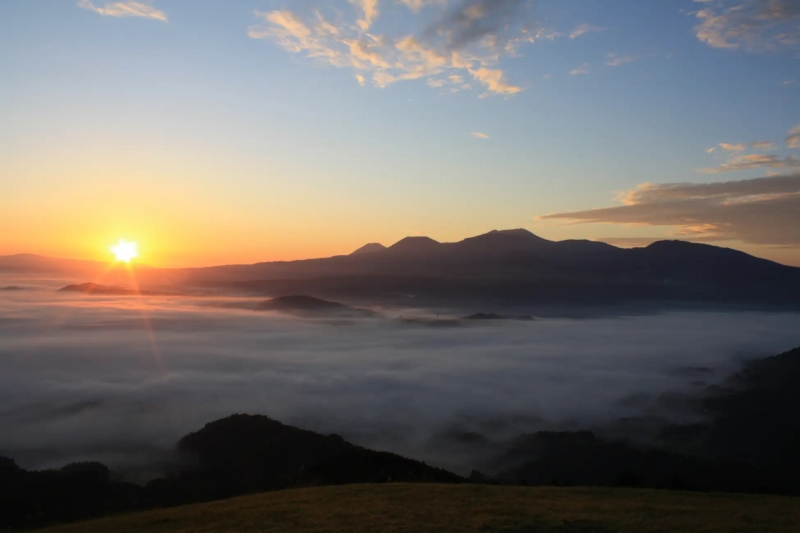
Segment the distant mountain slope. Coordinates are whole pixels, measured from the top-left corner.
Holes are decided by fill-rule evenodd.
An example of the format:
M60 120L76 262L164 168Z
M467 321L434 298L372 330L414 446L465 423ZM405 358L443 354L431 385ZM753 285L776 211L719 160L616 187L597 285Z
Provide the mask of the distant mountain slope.
M386 247L379 243L369 243L354 251L349 255L358 255L379 252L383 251L387 249Z
M800 269L757 258L736 250L679 241L659 241L645 248L622 249L603 243L575 240L556 242L542 239L524 230L494 232L455 243L441 243L422 237L406 238L385 250L367 254L283 263L269 263L238 267L198 270L187 273L187 282L226 284L253 293L311 292L326 297L387 301L393 303L435 305L480 302L489 305L557 305L561 306L688 303L800 308Z
M68 285L58 290L58 292L77 292L91 295L104 296L165 296L176 295L171 293L156 291L132 289L116 286L111 286L87 282L87 283Z
M0 256L0 272L13 273L50 273L73 274L83 274L101 271L108 266L102 263L94 261L54 258L32 254L17 254L13 255Z
M136 269L139 286L177 291L187 286L243 291L256 295L314 294L321 297L403 305L480 305L502 310L502 306L568 306L642 304L659 306L674 303L800 309L800 268L785 266L731 249L680 241L658 241L644 248L622 249L603 243L583 240L549 241L522 229L491 232L454 243L441 243L427 237L408 237L387 248L371 244L350 255L317 259L184 269ZM104 278L107 283L124 284L127 273L109 273ZM0 269L23 264L27 261L18 257L11 262L0 257ZM47 263L36 260L37 269Z
M264 311L275 311L293 314L316 316L359 317L367 317L375 315L371 311L353 308L337 302L332 302L305 295L292 295L274 298L258 304L255 310Z

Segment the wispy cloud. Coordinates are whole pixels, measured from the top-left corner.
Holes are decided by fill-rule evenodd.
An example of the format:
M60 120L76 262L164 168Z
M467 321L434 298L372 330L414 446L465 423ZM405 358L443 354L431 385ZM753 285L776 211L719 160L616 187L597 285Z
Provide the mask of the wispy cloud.
M500 64L503 58L516 55L520 46L543 39L553 39L561 34L541 28L529 13L533 4L531 0L462 0L458 2L433 0L399 0L411 10L416 30L395 35L373 31L373 25L380 15L379 4L376 0L348 0L349 10L332 2L322 9L303 15L291 10L279 10L254 13L261 23L249 27L248 34L251 38L271 40L291 53L301 53L326 65L356 70L356 81L382 87L404 80L425 79L431 87L447 87L452 91L463 90L473 87L463 78L470 78L485 90L482 96L493 94L512 95L523 90L522 86L510 82ZM432 4L450 5L446 9L427 10L422 8Z
M477 138L482 139L488 139L489 137L490 136L486 134L481 132L472 132L471 135Z
M101 6L97 6L90 0L80 0L77 5L82 8L90 10L104 16L119 17L138 17L151 19L165 22L168 20L165 12L154 7L148 3L130 0L125 0L113 2L108 2Z
M417 13L425 7L429 5L442 4L440 5L446 4L447 0L397 0L401 3L407 6L412 12Z
M787 156L782 159L774 154L767 155L763 154L748 154L735 156L719 166L700 169L701 172L714 174L719 173L758 169L763 168L791 168L800 167L800 159L793 156Z
M794 149L800 149L800 125L799 125L790 130L786 139L787 147Z
M764 150L770 150L774 149L774 146L772 142L768 141L757 141L750 144L754 148Z
M573 39L577 38L585 34L592 32L597 32L604 31L604 28L594 26L585 23L578 26L570 32L569 37Z
M723 0L693 13L701 23L695 28L697 38L712 47L724 49L743 49L751 51L776 51L782 49L797 48L800 43L800 3L796 0Z
M743 151L747 148L745 144L738 144L720 143L719 145L724 151L739 152Z
M800 173L747 180L699 184L690 183L658 184L645 183L619 197L624 205L582 211L550 214L539 218L545 220L560 220L572 223L601 223L643 226L661 226L678 228L678 235L699 240L733 240L762 245L800 246Z
M614 67L622 65L633 61L636 59L630 55L620 55L609 53L607 56L606 65Z
M570 71L570 74L574 76L577 75L584 75L589 73L589 70L588 63L583 63L583 64L576 68Z

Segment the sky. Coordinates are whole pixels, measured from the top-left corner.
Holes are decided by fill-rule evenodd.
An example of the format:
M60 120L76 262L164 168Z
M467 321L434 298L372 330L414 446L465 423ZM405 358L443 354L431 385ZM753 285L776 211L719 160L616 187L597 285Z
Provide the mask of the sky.
M2 0L0 10L0 255L26 252L70 258L111 259L109 247L122 238L139 243L140 261L157 266L190 266L308 258L348 253L370 241L389 245L410 234L451 242L494 229L525 228L549 239L588 238L637 247L662 238L679 238L731 247L800 267L800 3L796 0L563 0Z

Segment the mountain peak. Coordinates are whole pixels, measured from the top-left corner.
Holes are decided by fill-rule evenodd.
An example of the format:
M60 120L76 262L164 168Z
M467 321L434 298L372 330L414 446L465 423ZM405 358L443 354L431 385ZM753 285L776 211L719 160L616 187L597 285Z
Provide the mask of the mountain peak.
M442 244L426 236L412 236L402 239L393 245L389 247L389 250L398 251L416 252L429 251L440 247Z
M382 251L387 250L387 247L379 243L369 243L354 251L349 255L358 255L378 252Z
M459 249L476 253L482 253L486 252L497 253L528 251L537 249L547 245L553 244L553 242L542 238L525 229L517 228L519 229L501 230L493 230L484 234L464 239L456 244Z

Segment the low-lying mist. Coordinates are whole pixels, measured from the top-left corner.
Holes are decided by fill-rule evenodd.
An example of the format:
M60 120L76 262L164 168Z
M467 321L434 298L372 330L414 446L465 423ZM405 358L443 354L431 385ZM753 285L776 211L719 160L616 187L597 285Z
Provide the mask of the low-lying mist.
M603 426L619 418L652 411L662 393L688 391L722 380L748 358L771 355L800 344L797 314L683 312L646 316L585 319L544 319L532 321L462 321L458 327L431 327L423 322L402 322L396 310L376 319L350 320L305 319L222 307L231 302L194 298L97 297L54 293L55 284L0 280L0 285L21 285L25 290L0 293L0 455L12 457L25 469L59 467L76 460L98 460L137 479L159 471L179 438L211 421L237 412L265 414L289 424L326 433L337 433L357 444L400 453L464 473L474 466L475 455L458 447L464 436L479 434L492 441L542 429L572 429ZM677 408L658 413L675 418L694 416Z

